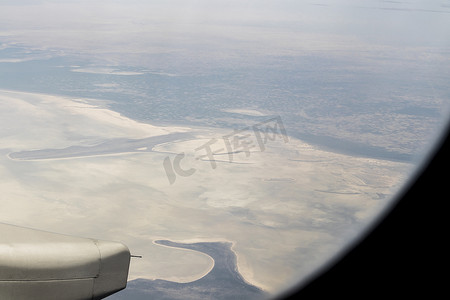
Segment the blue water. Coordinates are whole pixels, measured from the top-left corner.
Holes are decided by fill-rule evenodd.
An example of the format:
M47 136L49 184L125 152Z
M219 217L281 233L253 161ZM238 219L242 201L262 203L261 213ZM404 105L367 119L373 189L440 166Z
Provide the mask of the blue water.
M373 113L389 114L393 113L434 118L438 122L441 118L438 107L427 105L426 101L411 103L399 100L399 96L412 95L416 98L427 100L431 88L427 82L433 80L433 92L439 91L439 96L450 96L449 89L438 73L425 81L418 76L413 80L406 76L407 68L393 72L371 72L369 67L361 64L361 68L347 68L350 62L344 59L335 59L312 56L298 58L288 57L272 57L270 62L260 62L241 66L208 68L204 70L200 67L194 71L172 69L170 74L157 70L150 70L127 66L113 67L118 71L130 71L142 73L138 75L121 75L74 72L74 66L92 67L92 62L69 56L54 56L46 59L41 50L24 53L24 47L0 49L0 59L31 56L44 58L18 62L0 62L0 89L6 89L53 94L75 97L109 100L110 108L136 120L157 124L194 125L240 129L252 122L257 123L274 116L281 116L288 134L327 149L354 155L400 161L411 161L416 153L414 145L396 152L385 147L336 136L320 122L324 118L330 120ZM362 133L382 134L382 124L355 124ZM227 112L226 109L249 108L265 112L267 116L250 116Z

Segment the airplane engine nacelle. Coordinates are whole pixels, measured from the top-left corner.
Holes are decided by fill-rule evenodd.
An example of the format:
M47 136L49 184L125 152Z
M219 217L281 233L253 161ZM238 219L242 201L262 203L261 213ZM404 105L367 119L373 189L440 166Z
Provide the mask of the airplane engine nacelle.
M0 299L12 299L16 300L27 299L65 299L69 300L76 299L101 299L126 287L130 260L130 253L127 247L121 243L74 237L3 224L0 224Z

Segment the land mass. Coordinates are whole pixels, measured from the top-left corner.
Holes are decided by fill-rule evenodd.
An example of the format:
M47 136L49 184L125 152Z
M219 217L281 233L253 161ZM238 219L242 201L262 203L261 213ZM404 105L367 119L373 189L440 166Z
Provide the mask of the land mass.
M176 140L189 136L187 133L171 133L171 134L155 136L142 139L134 139L118 138L106 141L94 146L72 146L61 149L44 149L14 152L8 154L9 158L16 160L31 160L54 159L73 158L89 156L110 155L134 152L150 152L155 145Z
M208 274L201 278L193 282L183 283L157 279L156 280L140 279L133 280L129 282L126 289L119 293L108 298L112 300L131 299L153 299L158 300L171 299L263 299L270 296L261 289L246 282L237 270L236 256L231 247L232 243L226 242L179 243L166 240L157 240L156 244L172 247L188 249L198 251L209 255L214 261L214 266Z

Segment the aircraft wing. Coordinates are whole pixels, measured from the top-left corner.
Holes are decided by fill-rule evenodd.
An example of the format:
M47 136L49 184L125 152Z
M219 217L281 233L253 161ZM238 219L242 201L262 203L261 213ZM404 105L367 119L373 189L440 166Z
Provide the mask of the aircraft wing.
M0 299L12 299L16 300L29 299L65 299L70 300L101 299L126 287L130 260L130 253L127 247L121 243L82 238L52 233L9 225L0 223Z

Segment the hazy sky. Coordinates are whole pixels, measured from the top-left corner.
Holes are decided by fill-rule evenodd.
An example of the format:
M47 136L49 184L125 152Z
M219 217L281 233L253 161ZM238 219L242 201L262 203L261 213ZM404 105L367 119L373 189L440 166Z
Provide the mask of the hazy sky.
M270 51L302 50L311 47L339 47L396 46L409 47L448 46L448 39L445 39L450 10L448 1L307 1L212 1L38 1L10 1L10 5L2 1L0 35L31 45L49 48L60 48L66 51L106 51L105 47L112 47L111 52L120 47L126 47L130 51L144 51L143 46L151 46L149 50L155 50L155 42L165 42L159 46L176 52L171 46L185 43L191 47L209 47L217 51L217 47L231 47L235 50L244 45L253 52L265 47Z

